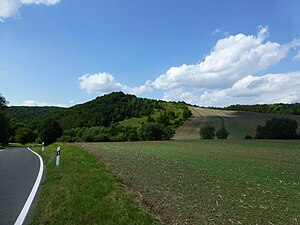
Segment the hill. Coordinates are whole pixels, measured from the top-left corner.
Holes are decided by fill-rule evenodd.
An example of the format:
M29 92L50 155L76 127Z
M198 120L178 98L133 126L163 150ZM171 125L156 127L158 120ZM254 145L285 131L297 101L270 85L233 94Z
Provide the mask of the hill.
M173 130L180 126L191 114L184 102L168 102L143 98L139 98L133 95L124 94L123 92L114 92L109 94L99 97L91 101L68 108L50 107L9 107L8 114L10 116L12 125L11 134L12 138L15 134L17 129L24 126L32 129L39 136L44 127L48 125L50 121L55 121L61 127L63 134L63 141L90 141L113 140L123 141L129 139L130 135L134 141L140 139L137 134L137 130L149 123L153 123L152 128L160 130L162 134L161 139L167 139L172 136Z
M261 113L240 111L236 111L222 110L203 108L188 106L192 113L192 117L185 122L176 132L174 136L174 140L192 140L199 139L199 131L200 127L206 124L211 124L218 130L221 126L225 126L228 131L230 132L229 139L243 139L247 134L253 136L255 135L255 132L258 125L264 125L266 121L275 118L279 118L284 117L296 120L298 124L298 132L300 129L300 115L286 115Z

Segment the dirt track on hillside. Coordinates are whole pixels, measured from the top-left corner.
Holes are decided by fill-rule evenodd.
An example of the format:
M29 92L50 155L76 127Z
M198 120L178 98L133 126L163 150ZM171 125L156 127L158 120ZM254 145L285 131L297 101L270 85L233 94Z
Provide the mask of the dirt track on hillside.
M232 111L222 110L208 109L196 107L189 107L193 115L175 132L173 139L176 140L195 140L200 138L199 133L201 126L205 124L209 117L214 117L219 119L220 123L220 127L226 126L233 123L245 128L251 133L255 133L258 124L262 125L268 120L274 118L278 118L285 117L296 120L298 123L298 133L300 130L300 115L288 115L274 114L256 113L250 112Z

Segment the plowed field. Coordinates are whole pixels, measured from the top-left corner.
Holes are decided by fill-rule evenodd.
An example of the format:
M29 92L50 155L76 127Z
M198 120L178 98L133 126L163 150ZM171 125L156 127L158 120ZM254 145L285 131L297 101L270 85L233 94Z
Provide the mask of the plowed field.
M230 132L229 139L242 139L248 134L254 137L257 125L264 125L267 120L274 118L287 117L296 120L300 129L300 115L291 115L269 114L248 112L228 111L224 110L220 110L208 109L196 107L188 107L192 112L192 117L181 126L176 132L174 139L177 140L195 140L200 138L199 133L200 127L204 125L209 124L213 125L218 130L221 126L225 126L228 131Z

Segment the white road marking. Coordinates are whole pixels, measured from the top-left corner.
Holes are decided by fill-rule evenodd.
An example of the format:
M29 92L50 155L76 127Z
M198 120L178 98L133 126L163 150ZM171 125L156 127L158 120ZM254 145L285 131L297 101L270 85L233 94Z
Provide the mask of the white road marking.
M40 183L42 178L44 168L44 164L42 159L40 155L33 151L28 147L28 151L29 150L36 155L37 155L40 161L40 167L38 175L33 187L28 197L24 206L15 223L15 225L22 225L24 221L32 203L36 194Z

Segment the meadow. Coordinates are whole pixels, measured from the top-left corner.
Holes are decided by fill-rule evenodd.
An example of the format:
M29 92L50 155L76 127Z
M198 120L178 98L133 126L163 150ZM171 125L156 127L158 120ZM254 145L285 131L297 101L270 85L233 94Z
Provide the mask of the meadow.
M113 171L120 179L124 188L131 191L143 206L151 210L159 220L166 224L296 224L300 224L300 148L299 141L225 140L199 140L193 141L136 142L118 143L78 143L74 145L83 149L105 164L107 168Z
M61 162L58 168L55 164L57 143L46 147L44 152L41 151L41 147L31 147L42 156L46 168L40 191L39 198L30 222L31 225L50 224L56 225L61 224L67 225L70 224L83 224L87 225L92 224L105 224L109 225L128 224L154 224L153 216L142 208L129 191L120 187L121 181L117 176L106 168L103 164L87 153L73 146L66 144L61 144Z

